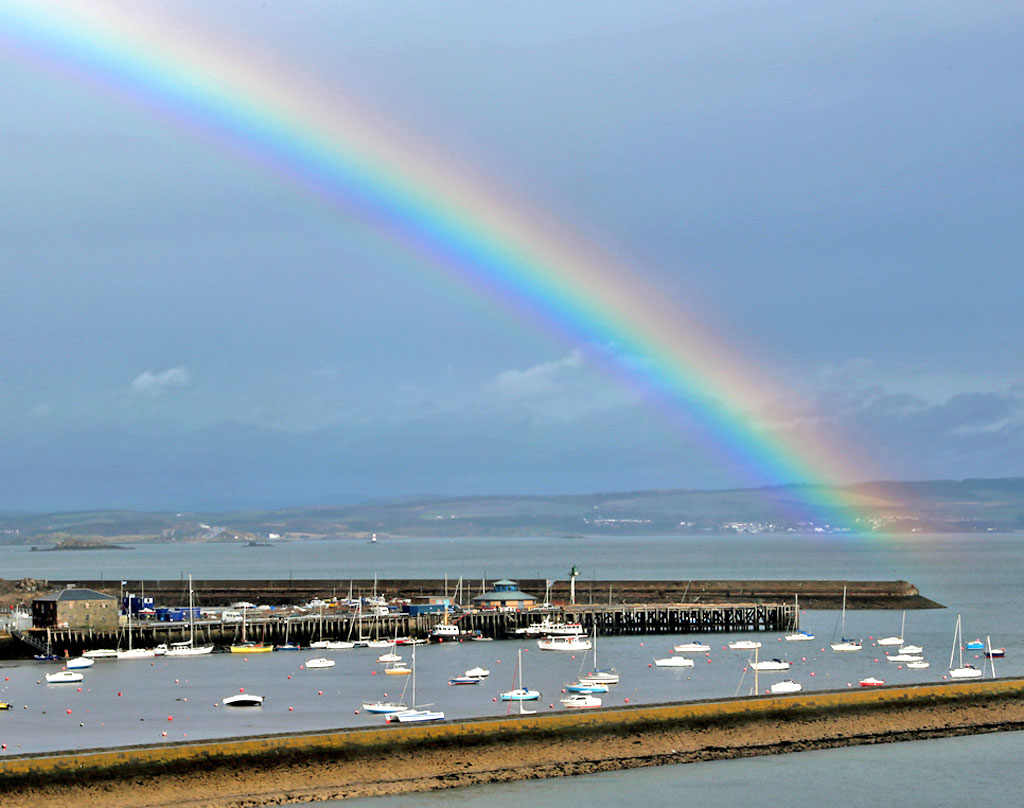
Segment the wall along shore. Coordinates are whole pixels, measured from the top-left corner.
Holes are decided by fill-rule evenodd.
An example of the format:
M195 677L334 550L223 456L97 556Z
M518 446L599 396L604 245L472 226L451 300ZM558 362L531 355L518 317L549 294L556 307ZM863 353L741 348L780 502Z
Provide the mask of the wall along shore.
M256 737L0 758L0 780L5 808L47 808L72 804L80 808L169 805L219 808L309 802L660 765L857 745L1023 729L1024 725L1024 678L978 682L806 693L787 697L755 697L501 718L487 718L437 724Z

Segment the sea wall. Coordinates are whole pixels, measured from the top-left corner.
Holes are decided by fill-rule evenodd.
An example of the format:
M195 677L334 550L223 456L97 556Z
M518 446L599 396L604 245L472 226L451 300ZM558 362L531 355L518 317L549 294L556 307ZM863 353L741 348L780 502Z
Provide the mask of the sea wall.
M979 682L818 692L776 698L760 697L482 719L414 726L380 726L375 728L46 754L0 757L0 782L5 808L64 806L202 805L217 808L303 802L653 765L1024 728L1024 679ZM123 788L134 783L145 788Z
M576 582L576 604L581 605L610 605L628 603L742 603L762 601L793 601L798 597L802 607L812 609L837 609L841 607L844 587L847 591L847 609L906 609L941 608L939 604L923 596L916 586L906 581L818 580L594 580L579 578ZM195 579L193 583L199 602L208 607L244 600L270 605L300 603L316 597L346 596L349 591L358 596L375 592L388 598L412 598L446 594L455 597L456 581L439 579L382 579L377 580L341 579L213 580ZM131 581L132 591L143 591L165 605L180 605L187 602L188 584L184 579ZM49 580L50 587L57 588L71 584L119 595L119 581L75 580ZM518 579L519 588L543 600L547 582L542 579ZM567 605L570 599L569 581L552 581L550 600ZM459 601L466 604L481 591L483 581L464 582Z

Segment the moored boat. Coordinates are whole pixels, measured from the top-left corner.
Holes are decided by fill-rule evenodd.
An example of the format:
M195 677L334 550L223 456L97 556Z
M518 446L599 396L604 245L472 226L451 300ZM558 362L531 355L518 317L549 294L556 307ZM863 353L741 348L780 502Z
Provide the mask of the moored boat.
M879 679L874 677L866 677L868 678L861 679L859 683L860 687L869 687L882 686L885 684L884 680Z
M728 648L731 650L750 650L759 649L761 646L761 642L749 640L741 640L728 643Z
M262 706L265 699L263 696L244 693L239 693L224 698L222 701L223 706L240 707L258 707Z
M335 667L335 660L323 657L306 660L305 665L306 669L327 669Z
M677 652L710 652L711 648L710 645L700 642L687 642L673 646L673 650Z
M792 680L785 680L771 684L769 689L771 694L775 695L782 694L786 694L799 692L803 690L802 685Z
M597 696L586 694L571 694L559 700L562 706L569 709L590 708L602 707L602 699Z
M655 667L687 667L691 668L694 667L694 661L689 658L681 656L673 656L665 658L656 658L652 661Z
M751 669L761 672L786 671L790 669L792 663L775 658L775 659L758 661L751 663Z
M84 678L83 674L75 671L64 670L45 674L46 681L51 684L72 683L82 682Z
M540 650L557 651L568 651L570 652L591 650L592 646L591 640L585 635L554 635L549 637L545 637L537 640L537 645Z
M82 656L84 657L79 657L68 659L64 666L69 670L76 669L84 669L92 667L95 663L95 660Z

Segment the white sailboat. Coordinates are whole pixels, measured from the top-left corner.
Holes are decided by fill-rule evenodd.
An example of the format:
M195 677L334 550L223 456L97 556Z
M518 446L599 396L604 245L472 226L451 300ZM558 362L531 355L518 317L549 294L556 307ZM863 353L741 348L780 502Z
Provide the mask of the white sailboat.
M601 670L598 664L597 653L597 628L595 623L593 631L593 637L592 644L594 671L582 676L582 664L581 667L581 674L578 679L578 683L584 685L615 685L619 684L620 676L618 672L613 668Z
M982 677L983 671L963 662L963 657L961 615L958 613L954 635L953 647L951 651L951 655L949 667L949 674L951 678L958 679L973 679ZM959 658L957 668L953 668L953 660L959 651Z
M127 631L129 649L125 650L118 649L116 653L118 661L153 658L157 655L154 649L146 649L142 648L138 649L133 648L132 624L131 619L132 614L132 609L131 605L133 596L129 593L128 598Z
M862 643L858 640L850 640L845 637L845 618L847 589L845 585L843 589L842 614L842 623L841 642L831 643L831 650L838 652L852 652L862 650Z
M529 689L524 686L524 679L522 670L522 649L520 649L518 655L517 671L519 680L519 687L514 687L511 690L502 692L500 695L501 701L516 701L535 700L539 698L541 694L538 690ZM515 676L513 683L515 685Z
M799 617L799 608L798 595L794 595L794 618L791 632L785 635L785 640L790 642L797 641L809 641L815 639L814 634L808 631L798 629Z
M412 660L412 708L390 714L386 720L389 724L393 719L401 723L414 723L443 720L445 716L444 711L421 709L416 702L416 647L413 645ZM431 705L423 705L424 708Z
M904 610L902 614L901 627L899 636L893 636L881 638L876 641L878 646L903 646L906 611Z
M188 641L172 643L166 650L165 655L171 657L187 657L208 655L214 651L213 643L197 645L195 643L195 617L194 596L192 578L190 573L189 578L189 637Z

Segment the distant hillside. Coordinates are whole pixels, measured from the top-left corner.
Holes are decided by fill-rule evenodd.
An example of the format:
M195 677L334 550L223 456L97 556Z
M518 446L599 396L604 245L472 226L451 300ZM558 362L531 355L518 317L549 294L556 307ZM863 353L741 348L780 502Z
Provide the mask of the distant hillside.
M799 516L799 504L811 493L805 485L714 491L666 490L563 496L501 496L408 498L346 506L215 513L171 513L111 511L0 515L0 543L59 544L74 541L249 541L256 538L366 537L370 535L465 536L710 533L737 532L793 532L853 530L861 532L959 532L1024 530L1024 478L949 481L865 483L838 489L821 489L812 492L856 503L852 517L844 524L817 524Z

